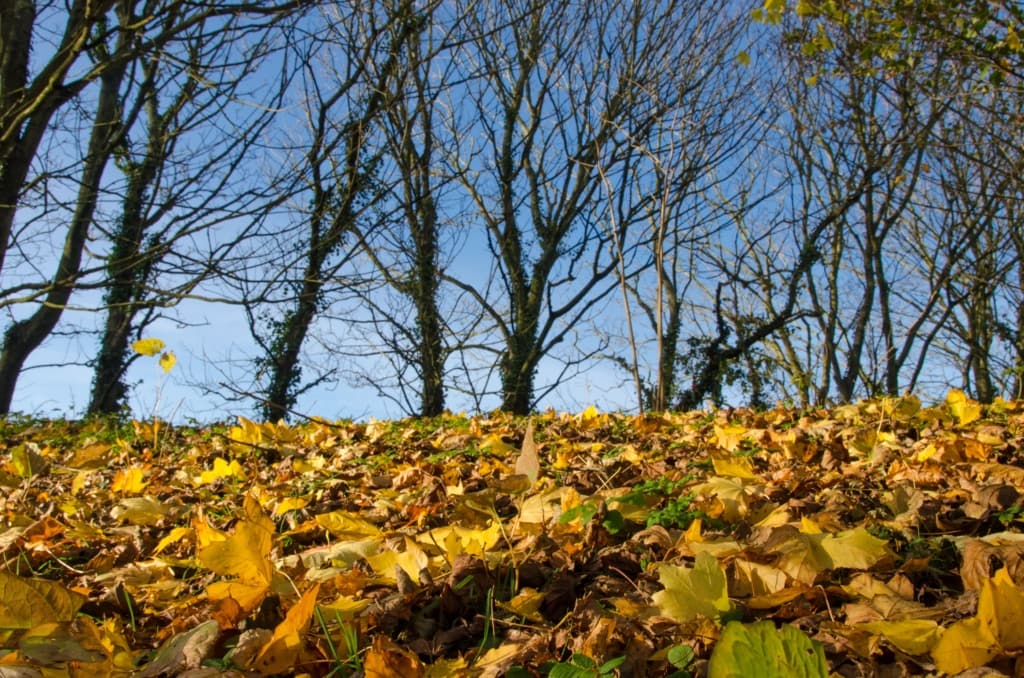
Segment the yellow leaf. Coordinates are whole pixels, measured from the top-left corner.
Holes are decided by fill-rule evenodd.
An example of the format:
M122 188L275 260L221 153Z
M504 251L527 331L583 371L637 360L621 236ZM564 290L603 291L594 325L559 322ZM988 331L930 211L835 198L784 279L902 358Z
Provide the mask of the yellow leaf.
M394 678L400 676L404 678L419 678L425 674L425 668L416 654L407 649L400 647L382 634L378 634L375 638L372 646L367 652L363 661L363 669L365 678ZM479 657L474 663L475 667L482 667L482 662Z
M524 587L519 593L506 603L497 600L498 606L516 615L538 624L543 623L543 617L540 612L540 606L545 597L544 593L528 587Z
M479 443L479 448L500 457L509 457L517 451L513 446L503 440L500 434L495 433L488 436Z
M154 550L154 555L161 553L165 549L169 546L189 536L194 535L194 529L186 527L177 527L173 529L159 542Z
M1000 653L996 639L987 625L976 616L955 623L944 632L931 651L931 655L938 670L946 674L955 675L967 669L983 666Z
M155 338L144 338L132 343L132 349L137 353L144 356L156 356L165 348L165 344L162 340Z
M782 571L771 566L737 558L731 562L734 572L734 587L729 591L735 596L765 596L778 593L786 588L788 580L787 575Z
M222 581L209 584L206 588L206 593L209 600L218 603L230 603L238 609L238 618L243 618L260 604L270 591L269 584L250 584L237 581Z
M201 550L212 543L224 541L228 538L228 535L209 524L206 520L201 507L200 507L192 521L192 525L196 538L196 544L197 550Z
M349 621L369 606L371 600L357 598L353 596L345 595L341 595L332 603L320 605L321 609L328 613L328 620L335 620L335 615L343 621Z
M736 55L736 60L740 65L745 66L749 66L751 61L748 51L742 50Z
M712 461L715 473L719 476L741 478L741 479L752 480L758 478L753 472L753 467L750 459L745 457L737 457L733 456L727 457L712 456Z
M940 638L942 630L935 621L923 619L910 619L901 621L879 621L856 624L854 628L863 629L871 633L885 637L891 644L904 653L915 656L924 655L930 652Z
M747 428L741 425L735 424L719 425L717 424L713 427L717 445L726 451L733 452L739 447L744 435L748 432Z
M395 582L397 578L395 569L398 565L414 582L419 580L420 571L428 567L429 559L425 552L411 539L406 536L405 543L405 551L401 552L390 550L385 550L375 555L367 556L366 560L380 578L389 583Z
M694 488L694 492L712 497L721 502L722 508L721 517L730 522L740 521L748 512L748 497L743 479L739 478L734 479L716 476L711 478L706 482Z
M135 525L155 525L165 519L172 512L170 507L166 504L153 497L147 496L143 497L130 497L122 499L110 512L111 517Z
M111 491L115 493L128 494L138 494L145 488L148 482L144 480L143 469L136 467L118 470L114 475L111 482Z
M818 524L812 519L806 516L801 516L801 522L800 531L805 534L822 534L823 532Z
M159 357L159 364L165 373L169 372L175 365L177 361L173 351L166 351Z
M214 459L213 469L207 471L203 471L195 482L196 485L210 484L220 479L233 477L241 479L245 479L245 472L236 459L230 462L220 457Z
M951 389L947 396L946 403L951 413L956 419L961 426L965 426L980 418L981 414L981 406L975 401L968 398L962 390L956 389Z
M705 541L701 533L702 529L702 519L699 517L692 521L690 525L684 534L684 539L686 543L699 543Z
M336 537L345 540L357 540L380 536L380 530L373 524L347 511L338 510L330 513L316 515L315 521Z
M862 527L845 531L833 536L829 536L821 541L821 547L831 558L833 568L869 569L891 553L885 541L875 537Z
M977 615L991 630L1004 650L1011 651L1024 649L1024 594L1009 575L1007 570L1004 566L991 578L985 580L980 591Z
M290 511L302 509L308 504L309 500L301 497L289 497L280 501L276 506L273 513L278 516L282 515Z
M319 589L319 583L306 592L294 606L288 610L285 618L275 629L273 635L257 656L253 666L265 675L269 675L282 673L294 667L305 644L305 636L313 614Z
M794 579L809 586L813 586L818 575L823 571L832 567L832 560L821 545L826 535L801 533L787 525L776 529L771 538L767 550L779 554L779 559L774 565Z
M716 558L708 553L698 553L693 568L683 568L668 564L659 567L659 580L665 590L653 593L652 599L663 614L680 622L692 621L700 617L716 619L731 609L728 595L726 577Z
M238 522L232 535L222 541L214 541L198 551L197 556L203 566L218 574L237 577L241 583L268 586L273 575L274 567L269 557L271 552L274 526L271 520L261 513L257 501L250 496L246 496L244 510L246 518Z
M0 570L0 629L29 629L42 624L56 622L69 622L74 619L79 609L86 602L86 597L69 590L59 583L47 580L19 577Z

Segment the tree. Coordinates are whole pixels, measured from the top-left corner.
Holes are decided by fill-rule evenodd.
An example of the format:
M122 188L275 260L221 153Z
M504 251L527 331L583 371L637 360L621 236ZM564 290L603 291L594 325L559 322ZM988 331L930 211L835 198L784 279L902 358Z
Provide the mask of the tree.
M239 177L239 169L254 158L254 145L271 121L281 91L263 87L266 94L255 92L254 75L266 78L279 31L261 30L251 37L246 54L238 54L239 34L214 21L200 23L140 64L126 96L120 127L126 131L123 141L113 150L114 165L124 177L123 186L111 186L106 191L119 197L121 207L111 231L97 225L112 245L106 261L103 307L104 318L88 413L115 413L125 405L127 368L137 356L129 344L166 308L175 306L212 275L224 274L234 247L251 233L256 209L264 209L266 187ZM219 132L227 122L234 131L229 135ZM224 235L216 233L218 224L224 226ZM287 73L280 80L284 88Z
M265 331L260 329L260 318L251 315L250 325L262 352L257 368L267 381L260 395L262 415L269 420L286 417L303 391L330 377L331 371L303 384L300 355L312 325L329 304L326 296L360 247L357 234L360 219L371 219L386 190L379 182L380 145L374 139L386 110L394 103L390 88L408 41L415 39L424 26L424 18L414 8L416 3L405 0L393 5L336 5L320 17L317 37L293 45L303 69L301 78L302 102L310 136L292 147L299 155L287 169L297 181L286 193L293 199L306 200L307 208L292 212L299 220L292 236L292 258L282 260L279 241L270 264L272 272L267 281L249 285L257 290L247 298L247 310L285 306L282 318L276 319L264 309ZM281 280L285 280L285 295L281 299Z
M634 146L645 145L656 126L673 110L685 88L675 78L674 67L700 29L700 20L687 17L707 15L675 2L652 4L614 0L582 4L564 1L510 0L473 5L468 21L471 38L459 55L471 77L453 92L465 105L453 106L445 125L448 134L460 140L456 153L445 159L481 224L492 259L491 286L464 276L446 275L447 280L473 298L497 332L494 364L499 375L501 408L518 414L529 412L538 398L602 349L575 343L563 354L561 372L541 388L535 383L542 361L555 358L554 347L572 338L614 289L615 260L608 256L612 234L602 225L601 173L617 183Z
M12 312L15 319L6 329L0 354L0 414L10 410L17 380L29 355L52 333L82 276L92 271L82 269L83 250L90 235L105 170L115 149L124 142L126 131L121 128L121 90L134 63L173 41L192 27L215 17L224 17L223 29L230 32L232 22L271 21L294 4L208 2L197 6L183 0L166 0L151 8L140 2L71 2L61 14L41 16L34 2L19 0L0 9L0 52L3 56L0 78L0 267L6 278L20 281L2 290L0 304L11 306L37 305L30 314ZM40 237L32 227L43 223L37 212L56 206L63 211L63 245L50 276L34 274L40 263L24 255L32 237ZM43 143L78 136L75 130L62 130L64 112L70 122L80 110L88 120L88 144L79 157L68 158L51 150ZM63 32L55 44L37 45L37 41L48 41L54 21L63 21ZM34 50L53 55L33 69L28 55ZM71 178L73 197L66 194L60 178ZM153 14L167 18L162 21L144 21ZM26 223L15 230L20 213Z

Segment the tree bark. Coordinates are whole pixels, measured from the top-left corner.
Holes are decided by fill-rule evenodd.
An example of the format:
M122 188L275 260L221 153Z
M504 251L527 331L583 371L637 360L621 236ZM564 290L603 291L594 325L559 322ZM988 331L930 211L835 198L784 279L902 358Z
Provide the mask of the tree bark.
M0 414L10 413L18 378L28 357L50 334L58 322L75 286L84 247L96 207L99 184L116 139L119 135L118 94L126 69L126 64L106 70L101 78L96 111L82 173L80 188L52 285L43 302L32 315L9 326L5 333L0 354Z

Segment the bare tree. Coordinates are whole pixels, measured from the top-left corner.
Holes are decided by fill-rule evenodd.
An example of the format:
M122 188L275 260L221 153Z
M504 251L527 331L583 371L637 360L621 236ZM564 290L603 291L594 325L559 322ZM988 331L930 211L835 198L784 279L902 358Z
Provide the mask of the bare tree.
M256 75L264 83L270 70L268 60L281 33L262 29L243 41L238 33L223 30L222 22L201 23L141 63L129 91L121 127L128 131L114 151L114 165L124 177L123 186L107 189L120 196L120 209L109 232L99 223L97 227L111 243L104 284L104 320L88 411L110 413L121 410L127 390L124 374L136 356L129 345L153 320L191 294L208 277L224 273L235 245L247 237L256 221L253 215L265 208L267 187L239 175L241 166L254 160L254 146L273 119L288 73L283 73L276 91L256 82ZM233 133L222 133L229 124Z
M524 414L570 370L574 370L602 349L574 343L564 354L563 369L544 386L535 384L539 365L586 324L593 310L614 290L615 259L608 255L611 235L601 222L601 172L617 182L633 146L646 144L649 136L682 96L683 87L675 77L674 67L703 27L699 19L687 20L693 9L674 2L657 4L611 0L594 3L508 1L473 5L469 20L470 41L459 55L472 77L455 92L465 106L452 106L445 132L461 141L457 153L445 159L480 221L491 257L493 286L484 289L467 276L447 275L446 279L472 296L499 334L494 348L503 409Z
M262 416L272 420L286 416L302 392L332 377L333 369L303 383L301 353L314 321L331 304L326 295L335 288L351 286L340 279L343 270L360 250L359 233L374 226L359 227L360 220L376 220L376 208L388 191L379 180L381 144L375 139L383 116L395 99L389 88L402 64L406 42L416 39L426 22L411 0L389 5L337 4L323 10L315 37L294 44L297 61L304 65L300 81L303 113L310 137L287 142L295 155L286 168L296 179L289 191L296 228L282 236L290 239L291 251L282 249L286 242L277 241L273 259L268 264L269 278L248 282L247 305L251 327L261 351L257 370L266 383L260 394ZM305 200L305 208L294 204Z
M35 306L32 312L14 309L0 349L0 413L10 410L17 380L29 355L51 334L83 275L83 255L100 197L103 174L116 148L124 142L126 130L122 128L121 92L135 63L202 22L221 17L221 29L229 33L253 19L256 24L269 22L294 5L207 2L198 5L180 0L145 2L72 2L62 9L20 0L0 8L0 52L3 56L0 89L0 267L9 283L2 292L2 304L11 307ZM45 223L38 215L39 210L61 214L63 241L51 275L41 274L41 265L26 250L39 233L32 229ZM47 146L62 135L63 116L88 118L87 145L79 157L69 158ZM34 50L53 55L33 67L28 55ZM55 42L47 44L54 22L63 22L63 32ZM73 197L53 188L67 178L73 186ZM158 14L166 20L144 20ZM9 256L13 251L17 259L12 265Z

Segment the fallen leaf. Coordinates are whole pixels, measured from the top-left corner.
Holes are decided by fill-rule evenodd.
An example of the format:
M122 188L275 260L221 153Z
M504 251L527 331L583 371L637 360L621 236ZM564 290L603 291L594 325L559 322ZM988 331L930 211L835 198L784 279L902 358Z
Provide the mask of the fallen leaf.
M685 622L701 617L717 619L732 608L728 596L726 577L716 558L707 553L699 553L692 568L684 568L668 564L663 565L658 569L659 580L665 590L653 593L652 599L664 615L681 622Z

